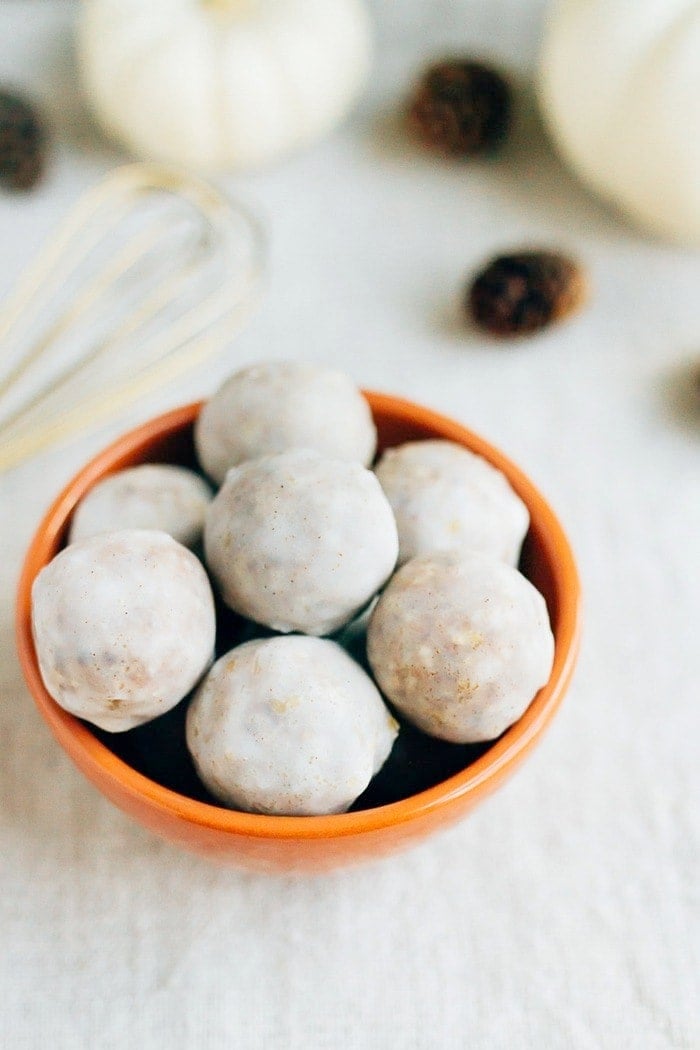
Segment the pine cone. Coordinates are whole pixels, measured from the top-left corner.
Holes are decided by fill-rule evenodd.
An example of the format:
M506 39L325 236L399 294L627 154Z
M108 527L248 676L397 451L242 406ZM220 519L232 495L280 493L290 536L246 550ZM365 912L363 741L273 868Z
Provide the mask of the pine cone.
M496 257L474 279L467 291L465 305L478 326L499 337L517 336L535 332L576 312L583 304L587 295L587 282L584 272L577 262L558 252L544 250L540 251L527 251Z
M27 190L32 188L40 178L44 167L44 135L43 128L36 112L32 106L16 94L0 90L0 184L13 190Z
M465 157L495 150L506 137L510 125L512 104L510 87L504 78L495 70L478 62L467 60L448 60L433 66L427 70L418 86L411 104L410 112L412 123L427 145L438 151L448 155Z

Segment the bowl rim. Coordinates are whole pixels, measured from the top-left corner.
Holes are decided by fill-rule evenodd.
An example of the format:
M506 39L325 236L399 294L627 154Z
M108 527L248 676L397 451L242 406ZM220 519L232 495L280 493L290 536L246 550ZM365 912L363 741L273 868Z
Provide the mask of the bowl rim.
M365 834L424 818L435 810L463 803L468 796L477 796L492 782L499 782L534 744L556 712L571 678L578 653L581 627L581 586L572 549L561 525L545 498L520 468L494 446L457 421L410 401L387 394L364 390L372 411L391 415L398 421L438 431L440 439L452 440L477 452L505 473L511 485L529 508L531 524L547 554L559 609L555 635L555 656L550 678L535 697L524 715L469 766L434 786L396 802L364 810L321 816L278 816L247 813L192 799L149 779L116 756L86 725L64 710L48 694L41 679L31 629L31 591L34 578L54 554L55 545L80 497L101 477L120 468L145 442L182 430L195 420L204 402L192 402L153 417L119 437L92 458L65 486L41 519L26 554L18 584L16 610L16 640L20 662L29 690L57 739L88 776L92 770L103 786L106 779L120 796L125 793L173 818L230 835L268 839L318 840Z

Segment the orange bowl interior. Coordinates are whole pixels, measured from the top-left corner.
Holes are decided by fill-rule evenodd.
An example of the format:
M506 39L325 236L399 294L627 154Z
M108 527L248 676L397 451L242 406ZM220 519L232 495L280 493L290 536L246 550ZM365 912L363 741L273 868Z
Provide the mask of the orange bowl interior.
M523 549L521 568L546 599L555 638L555 657L552 675L523 716L495 742L479 748L470 764L428 788L391 803L325 817L271 817L233 811L162 786L119 757L92 729L60 708L47 693L41 680L31 633L31 586L36 575L62 547L73 508L98 479L117 470L144 462L172 462L195 465L191 428L201 406L196 402L159 416L114 442L76 475L52 505L39 526L27 554L18 589L16 628L19 656L28 687L55 736L85 775L109 798L140 823L173 842L212 857L263 870L318 870L375 857L410 843L459 818L507 776L534 745L553 716L568 686L577 654L580 628L580 587L574 559L567 539L551 508L527 477L499 451L459 424L422 407L387 395L367 393L378 429L380 449L408 440L438 437L455 441L482 455L503 472L528 507L532 521Z

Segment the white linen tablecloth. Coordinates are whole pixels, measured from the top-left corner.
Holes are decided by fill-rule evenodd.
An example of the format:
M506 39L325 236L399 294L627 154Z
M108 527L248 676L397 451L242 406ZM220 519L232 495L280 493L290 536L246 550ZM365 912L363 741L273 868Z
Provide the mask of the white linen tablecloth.
M522 113L513 139L498 160L461 165L437 161L407 142L396 119L407 85L425 60L457 49L492 55L527 73L534 61L544 5L514 0L376 0L379 47L369 93L348 124L322 144L266 172L225 182L263 215L271 233L270 281L262 309L216 367L142 402L120 420L0 478L0 1046L7 1048L271 1048L283 1050L472 1050L659 1050L700 1047L698 988L698 766L700 535L700 408L693 400L693 372L700 362L700 256L649 241L592 199L561 166L532 114ZM580 562L586 597L585 641L575 683L544 742L511 781L461 825L396 858L318 878L268 877L221 869L170 847L134 825L89 786L51 738L25 690L13 648L13 596L21 559L39 516L65 479L110 437L163 408L209 391L233 366L267 356L301 357L341 365L366 386L400 393L458 417L513 456L549 496L569 531ZM4 0L0 8L0 82L26 88L40 101L55 127L51 169L40 189L26 197L1 196L2 291L7 289L76 195L121 158L98 138L79 101L71 48L72 2ZM490 253L525 243L570 247L590 269L595 292L580 319L527 343L502 348L475 335L459 319L458 300L466 276Z

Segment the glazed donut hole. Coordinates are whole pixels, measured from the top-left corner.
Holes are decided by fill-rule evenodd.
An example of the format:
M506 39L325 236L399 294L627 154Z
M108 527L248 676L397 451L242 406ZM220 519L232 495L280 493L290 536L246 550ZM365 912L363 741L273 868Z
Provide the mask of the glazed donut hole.
M519 571L495 559L475 552L439 552L414 558L399 570L383 593L371 616L367 637L368 661L384 694L410 722L428 734L458 744L477 743L496 739L522 715L551 674L554 655L554 641L544 598Z
M97 483L79 504L73 516L69 536L69 543L119 529L153 529L165 532L186 547L194 547L201 538L206 510L212 498L211 488L203 478L190 469L169 464L144 464L111 474Z
M226 805L253 812L288 815L316 815L343 812L360 796L391 751L398 727L370 676L334 641L312 637L295 635L254 640L240 645L219 659L201 684L188 709L186 725L187 744L201 778L213 795Z
M231 470L208 511L205 528L205 559L225 603L238 613L277 631L327 636L345 625L371 600L393 571L398 553L398 538L393 513L375 475L361 465L328 458L308 450L292 450L253 460Z
M244 368L230 376L203 408L195 427L195 442L199 460L206 474L221 485L230 468L252 459L297 448L309 449L329 457L368 466L373 461L377 441L376 428L367 402L351 379L342 372L308 363L289 361L273 361Z
M453 442L441 440L410 441L385 451L376 466L376 473L395 514L400 542L399 565L419 555L443 551L474 551L486 554L512 565L517 565L523 541L529 527L529 513L524 503L512 489L505 476L482 457Z
M197 557L165 533L152 530L117 530L69 544L37 576L32 589L32 627L41 674L48 693L67 711L111 732L123 732L159 716L179 703L196 685L212 660L215 638L215 604L207 576Z

